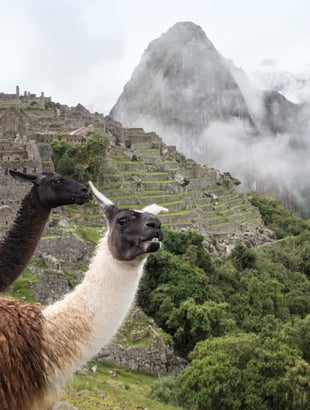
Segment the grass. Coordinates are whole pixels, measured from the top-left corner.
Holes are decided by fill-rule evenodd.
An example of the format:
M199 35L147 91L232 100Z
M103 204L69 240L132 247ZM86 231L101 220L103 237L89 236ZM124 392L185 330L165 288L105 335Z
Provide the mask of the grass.
M103 363L91 362L87 366L85 374L76 374L70 383L67 384L61 395L60 400L65 401L75 406L80 410L93 410L97 409L122 410L136 410L140 409L159 410L176 410L181 408L170 405L166 405L149 398L152 384L159 378L154 376L122 369ZM97 371L92 371L95 365Z
M97 244L102 235L101 232L101 230L94 226L86 226L78 225L76 229L76 234L80 237L87 240L88 241L92 242L93 244Z
M128 315L116 337L119 343L123 346L128 346L126 347L135 346L145 346L154 342L157 336L161 336L167 343L172 343L171 337L167 334L160 328L155 325L154 321L147 316L143 311L135 306L132 309L129 315ZM135 336L133 340L133 336Z
M187 209L183 210L174 212L164 213L160 215L160 218L163 219L173 216L190 215L196 210L194 209Z
M25 302L34 303L36 302L33 296L31 288L31 284L37 283L38 279L31 271L27 269L24 272L14 283L12 287L9 291L9 296L16 298Z

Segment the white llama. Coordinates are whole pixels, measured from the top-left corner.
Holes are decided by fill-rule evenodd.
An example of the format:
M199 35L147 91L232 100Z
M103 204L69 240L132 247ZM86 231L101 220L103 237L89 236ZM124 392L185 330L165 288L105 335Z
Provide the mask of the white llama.
M90 359L113 337L123 321L133 302L143 270L143 266L149 253L159 250L163 236L160 222L155 214L167 209L154 205L141 210L119 209L90 183L94 195L103 209L108 225L108 230L98 245L83 282L61 300L43 309L35 305L21 305L17 301L0 298L0 400L3 410L28 410L36 408L41 409L49 390L56 387L73 374L75 370Z

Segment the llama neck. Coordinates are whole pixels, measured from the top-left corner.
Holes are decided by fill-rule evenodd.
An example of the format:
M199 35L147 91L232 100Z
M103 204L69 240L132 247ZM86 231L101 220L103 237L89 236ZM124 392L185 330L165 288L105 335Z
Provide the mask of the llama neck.
M44 309L45 325L45 337L53 352L53 357L58 358L53 369L58 368L53 378L58 379L59 373L66 377L70 375L81 365L89 360L114 336L127 314L133 302L143 270L145 258L131 262L126 262L115 260L108 249L106 236L100 242L96 251L96 255L92 261L83 281L76 289L62 300Z
M51 211L49 208L44 208L40 202L37 190L34 186L24 198L14 221L6 235L0 242L0 291L4 291L22 272L25 268L30 260L35 250Z

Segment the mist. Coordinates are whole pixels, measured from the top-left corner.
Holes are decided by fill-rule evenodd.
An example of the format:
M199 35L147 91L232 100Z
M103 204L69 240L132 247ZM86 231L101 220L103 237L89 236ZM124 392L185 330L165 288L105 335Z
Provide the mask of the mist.
M310 163L310 126L305 122L305 118L310 118L310 108L306 105L299 115L299 124L303 123L304 127L301 131L296 124L296 132L279 134L263 133L254 134L250 124L246 121L236 118L226 121L213 121L198 135L190 136L177 127L167 126L149 116L141 117L133 126L141 126L147 131L156 131L163 139L165 143L176 146L178 150L188 157L193 159L199 163L218 169L223 172L229 171L233 177L237 178L242 182L238 188L242 191L249 192L257 191L261 194L274 196L280 200L288 210L302 210L309 214L309 206L306 202L305 194L309 187ZM253 100L256 106L261 111L261 104Z
M292 148L292 142L296 137L288 134L270 135L260 135L256 137L250 137L240 120L234 120L227 123L215 122L209 125L201 137L199 146L194 154L198 161L231 173L241 181L240 189L244 191L257 191L263 194L271 194L279 198L289 209L295 207L296 203L303 204L303 192L307 185L307 181L310 169L310 165L308 160L310 152L309 145L303 145L303 150Z
M254 85L242 69L236 67L232 61L226 59L219 53L200 27L190 22L180 22L149 44L132 76L111 112L111 117L130 127L142 127L147 131L156 131L168 145L175 145L178 151L202 164L230 173L241 181L239 189L246 191L253 191L277 197L289 210L302 209L306 206L306 195L310 190L308 186L310 143L310 104L294 104L276 90L263 90Z

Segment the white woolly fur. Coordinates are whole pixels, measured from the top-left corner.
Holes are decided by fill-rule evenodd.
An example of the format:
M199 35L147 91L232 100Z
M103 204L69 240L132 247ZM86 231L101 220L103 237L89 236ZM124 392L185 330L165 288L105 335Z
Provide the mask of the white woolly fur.
M84 336L76 335L81 349L81 356L74 359L62 374L66 377L70 376L79 366L92 358L114 336L127 314L133 302L143 270L143 266L146 259L146 255L133 261L120 261L113 258L108 248L107 239L108 232L97 245L95 254L85 275L83 282L72 292L63 299L48 307L44 311L44 317L48 320L56 321L62 317L58 314L66 312L67 318L69 319L72 311L79 311L82 318L87 321L90 327L90 332ZM65 327L62 331L66 338L66 331ZM60 319L59 330L63 327ZM77 320L76 315L73 320Z

